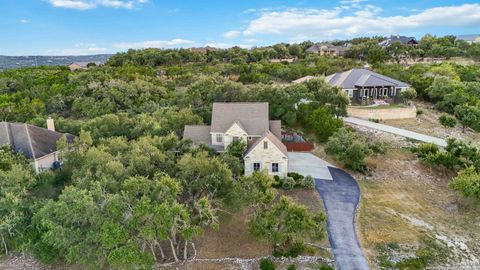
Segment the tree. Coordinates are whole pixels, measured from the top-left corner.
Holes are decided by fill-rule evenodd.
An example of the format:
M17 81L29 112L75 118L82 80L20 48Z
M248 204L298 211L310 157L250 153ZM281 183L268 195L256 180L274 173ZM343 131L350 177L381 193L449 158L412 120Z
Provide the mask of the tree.
M446 129L455 127L457 121L456 120L453 116L446 114L442 114L439 118L439 123L440 121L441 125L445 127Z
M372 152L369 148L367 143L364 138L361 137L356 133L345 128L340 128L334 135L328 139L325 149L326 153L332 156L336 159L344 163L348 167L354 170L360 171L364 169L364 162L365 157L371 154Z
M343 121L339 119L335 119L333 115L329 109L324 107L319 107L312 112L307 118L305 124L305 129L312 131L320 142L324 142L334 133L343 126Z
M234 140L229 144L227 148L227 152L228 154L241 160L242 159L246 149L246 143L241 140Z
M480 175L478 171L476 171L474 167L469 167L459 172L457 176L449 183L449 187L459 192L464 196L473 198L478 201L480 201Z
M289 198L285 196L281 196L278 202L274 204L268 209L261 209L256 211L250 219L248 224L250 232L255 236L266 241L275 248L288 248L297 243L303 243L310 240L319 240L324 237L324 227L325 218L323 213L312 214L303 206L296 204Z
M401 92L400 95L405 101L405 103L408 103L409 100L412 100L416 98L417 97L417 93L415 89L414 88L410 88L406 90Z
M478 107L466 105L467 104L463 104L455 107L455 115L456 117L462 125L462 131L465 132L465 127L470 127L476 131L480 131L480 110Z

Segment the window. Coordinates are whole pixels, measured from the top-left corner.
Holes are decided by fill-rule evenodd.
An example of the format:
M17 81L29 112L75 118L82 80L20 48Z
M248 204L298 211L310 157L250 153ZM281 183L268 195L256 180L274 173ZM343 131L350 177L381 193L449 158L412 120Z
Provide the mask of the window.
M260 169L260 163L253 163L253 170L255 171L259 171Z
M279 164L277 163L272 163L272 166L271 171L274 173L278 173L279 171Z
M241 139L237 136L234 136L233 139L233 141L238 141Z
M223 141L223 134L216 134L216 140L218 143L222 143Z
M268 142L266 141L262 144L264 145L264 149L268 149Z
M247 138L249 141L253 139L251 138L253 137L249 136Z

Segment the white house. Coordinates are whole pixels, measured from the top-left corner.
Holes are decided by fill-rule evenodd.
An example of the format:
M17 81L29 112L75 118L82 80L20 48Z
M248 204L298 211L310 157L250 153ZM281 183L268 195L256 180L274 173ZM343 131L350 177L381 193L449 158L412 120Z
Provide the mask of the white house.
M287 148L281 141L281 121L277 120L269 120L269 107L268 103L214 103L213 105L211 125L186 125L183 135L184 139L189 139L198 144L204 144L209 146L220 152L224 151L232 141L241 140L247 144L247 149L244 156L245 174L248 175L255 171L265 170L272 175L287 176L288 161Z
M31 125L22 123L18 123L0 122L0 146L7 146L17 153L22 153L26 158L30 160L36 172L40 172L54 168L58 165L58 152L56 146L56 142L64 135L63 133L55 132L54 127L53 119L48 119L47 122L48 129L46 129ZM67 142L73 142L74 136L66 133Z

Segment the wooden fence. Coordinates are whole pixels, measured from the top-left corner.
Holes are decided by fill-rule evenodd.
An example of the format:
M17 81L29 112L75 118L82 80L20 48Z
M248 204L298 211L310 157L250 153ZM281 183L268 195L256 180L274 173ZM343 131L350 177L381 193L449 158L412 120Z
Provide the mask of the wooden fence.
M287 147L287 151L292 152L307 152L311 151L314 147L313 144L306 142L283 142L286 147Z

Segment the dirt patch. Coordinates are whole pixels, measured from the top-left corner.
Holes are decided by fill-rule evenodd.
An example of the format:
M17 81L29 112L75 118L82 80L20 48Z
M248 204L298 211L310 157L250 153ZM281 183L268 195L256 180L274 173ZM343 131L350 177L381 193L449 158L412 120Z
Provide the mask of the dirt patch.
M424 102L416 102L417 109L421 109L424 113L417 119L408 119L386 120L379 121L381 123L399 128L401 128L420 133L436 137L445 139L450 137L459 139L476 144L478 146L480 146L480 133L478 133L468 129L463 134L461 125L458 124L455 128L446 129L439 123L438 119L441 113L435 109L433 104Z
M408 246L413 249L419 246L422 238L426 235L433 238L447 246L449 251L447 263L452 267L477 265L480 254L480 217L477 213L480 209L473 201L462 198L447 186L448 182L456 172L440 171L434 170L424 165L412 154L405 150L398 149L389 151L385 156L371 157L367 160L368 166L373 169L370 175L355 174L355 178L359 180L362 196L357 228L361 243L372 266L377 265L378 247L395 244L395 245Z

